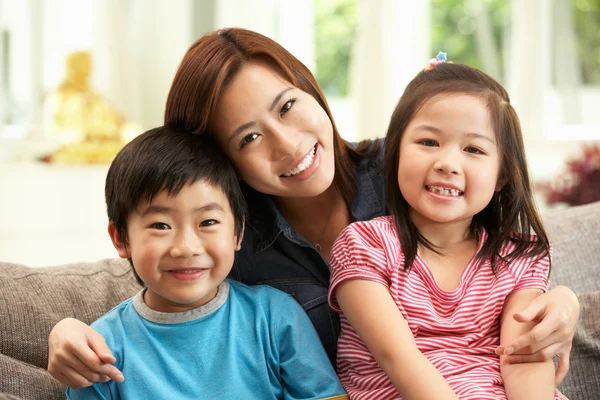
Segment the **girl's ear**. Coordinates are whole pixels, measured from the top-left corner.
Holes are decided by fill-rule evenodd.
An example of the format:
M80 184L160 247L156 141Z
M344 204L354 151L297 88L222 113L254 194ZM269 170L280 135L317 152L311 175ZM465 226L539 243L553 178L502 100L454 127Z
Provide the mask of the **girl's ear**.
M109 222L108 227L108 231L109 235L114 246L118 252L119 257L126 259L131 258L131 254L125 241L123 241L118 233L116 228L113 222Z
M242 226L239 234L233 237L236 244L235 250L238 251L241 249L241 245L243 237L245 226L245 220L242 221Z

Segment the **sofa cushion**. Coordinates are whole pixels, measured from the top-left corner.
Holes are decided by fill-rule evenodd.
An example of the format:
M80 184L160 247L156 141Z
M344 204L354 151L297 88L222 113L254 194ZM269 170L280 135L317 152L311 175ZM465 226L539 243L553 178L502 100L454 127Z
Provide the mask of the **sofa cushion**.
M562 285L567 286L577 294L582 293L590 293L600 290L600 202L566 209L549 213L543 217L544 223L548 233L549 239L553 246L553 255L551 273L551 286Z
M581 315L573 342L573 348L571 353L569 373L563 382L558 388L571 399L597 399L600 392L600 291L596 291L591 293L579 294L578 296L581 308Z
M0 263L0 285L2 292L0 299L0 353L36 366L42 368L47 368L47 357L48 351L47 338L54 325L60 320L67 317L73 317L89 324L127 298L138 292L140 288L127 261L114 259L90 263L71 264L66 266L43 268L33 268L7 263Z

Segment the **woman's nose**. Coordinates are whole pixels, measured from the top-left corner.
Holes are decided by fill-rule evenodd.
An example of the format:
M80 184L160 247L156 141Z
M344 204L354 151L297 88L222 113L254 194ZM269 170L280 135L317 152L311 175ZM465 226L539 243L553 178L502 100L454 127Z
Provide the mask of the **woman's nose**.
M286 158L287 157L295 155L299 149L302 138L291 128L282 126L278 126L271 130L271 134L272 156L274 160L278 161Z

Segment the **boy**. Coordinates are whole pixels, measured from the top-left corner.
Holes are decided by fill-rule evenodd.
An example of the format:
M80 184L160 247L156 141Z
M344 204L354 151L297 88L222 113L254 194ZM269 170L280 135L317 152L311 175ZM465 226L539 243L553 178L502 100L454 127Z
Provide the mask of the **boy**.
M92 327L105 338L125 379L122 383L111 381L78 390L66 390L69 399L103 399L138 398L143 395L145 399L300 399L347 398L310 321L302 309L289 295L267 286L249 287L226 278L233 265L235 251L240 249L244 226L245 202L235 173L229 162L211 142L193 134L168 127L160 127L144 133L123 148L113 161L107 176L105 190L110 236L119 256L129 260L139 281L145 286L141 292L119 305L95 322Z

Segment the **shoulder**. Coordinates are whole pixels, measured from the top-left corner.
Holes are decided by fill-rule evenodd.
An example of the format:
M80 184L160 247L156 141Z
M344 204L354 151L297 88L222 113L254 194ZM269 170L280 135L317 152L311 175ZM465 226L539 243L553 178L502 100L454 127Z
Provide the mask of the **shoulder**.
M368 221L361 221L353 222L342 231L334 246L341 246L346 245L352 247L379 247L383 241L390 241L397 242L397 234L395 228L394 220L392 216L381 216Z
M133 305L133 298L129 298L121 303L105 314L92 323L91 327L95 329L101 329L119 324L121 324L125 319L129 318L128 313L134 310Z
M357 164L357 168L360 170L367 170L370 172L375 173L383 170L384 148L384 138L379 138L368 141L354 142L349 144L352 149L361 153L362 155Z
M256 285L250 286L234 280L228 279L230 286L230 296L244 307L250 307L259 309L275 311L280 308L285 306L290 300L294 300L290 295L270 286L264 285Z

